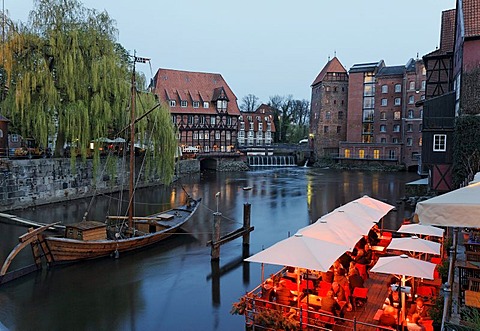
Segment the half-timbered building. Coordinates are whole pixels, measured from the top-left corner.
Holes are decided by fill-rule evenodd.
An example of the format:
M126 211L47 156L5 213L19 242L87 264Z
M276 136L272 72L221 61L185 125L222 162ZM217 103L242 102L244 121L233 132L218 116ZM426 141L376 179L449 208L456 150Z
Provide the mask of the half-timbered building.
M184 152L189 153L209 153L213 152L224 153L234 152L237 144L237 130L240 111L237 102L237 98L233 92L220 74L184 71L168 69L159 69L154 77L153 86L154 92L162 103L170 109L172 120L178 130L178 141Z

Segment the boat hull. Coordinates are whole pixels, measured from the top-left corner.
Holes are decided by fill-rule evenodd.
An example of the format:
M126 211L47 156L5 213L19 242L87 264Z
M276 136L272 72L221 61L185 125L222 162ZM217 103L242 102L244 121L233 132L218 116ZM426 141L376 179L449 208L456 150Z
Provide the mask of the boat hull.
M162 213L162 214L169 213L175 214L178 219L164 222L167 227L161 231L146 234L129 238L113 240L108 239L87 241L60 237L48 236L43 237L47 250L46 254L51 258L51 263L58 264L100 258L110 256L114 254L136 250L155 244L167 238L176 233L181 226L189 220L199 206L199 200L196 200L194 206L182 208L174 209ZM154 217L155 215L149 216Z

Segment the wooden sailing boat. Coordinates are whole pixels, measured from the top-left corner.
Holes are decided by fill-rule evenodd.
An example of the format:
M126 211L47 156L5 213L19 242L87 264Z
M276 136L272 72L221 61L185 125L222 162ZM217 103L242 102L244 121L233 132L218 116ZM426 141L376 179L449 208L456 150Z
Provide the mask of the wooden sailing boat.
M88 221L84 220L78 223L66 225L63 236L48 235L43 232L50 226L44 226L38 229L33 230L19 238L20 242L8 256L0 272L0 280L5 274L11 262L21 249L31 244L33 249L35 261L37 268L41 267L41 257L45 256L48 264L72 262L109 256L118 256L119 253L139 249L156 243L174 234L184 223L188 221L198 208L201 199L196 200L187 195L187 200L185 204L176 208L164 211L145 217L133 217L133 210L135 145L135 122L139 120L135 119L135 63L146 59L134 57L132 81L131 119L130 124L130 162L129 193L128 216L108 216L106 222Z

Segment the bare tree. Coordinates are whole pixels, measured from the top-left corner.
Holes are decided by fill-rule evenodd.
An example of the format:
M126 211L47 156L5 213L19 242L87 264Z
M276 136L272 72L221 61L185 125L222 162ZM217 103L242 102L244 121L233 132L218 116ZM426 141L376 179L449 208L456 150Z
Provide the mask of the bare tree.
M254 112L257 108L259 104L258 105L259 98L252 94L248 94L248 95L243 97L242 100L242 104L240 105L240 109L245 112Z

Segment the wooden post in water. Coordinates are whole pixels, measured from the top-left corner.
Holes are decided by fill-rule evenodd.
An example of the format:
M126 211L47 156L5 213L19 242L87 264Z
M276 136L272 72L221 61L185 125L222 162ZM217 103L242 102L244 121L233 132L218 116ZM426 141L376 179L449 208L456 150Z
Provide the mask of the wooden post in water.
M247 202L247 203L244 204L243 227L244 232L243 237L243 243L242 256L245 260L250 254L249 250L250 240L250 231L247 230L250 229L251 217L251 204Z
M222 214L218 211L214 213L213 236L212 241L211 257L211 261L218 260L220 256L220 242L219 244L220 238L220 223Z

